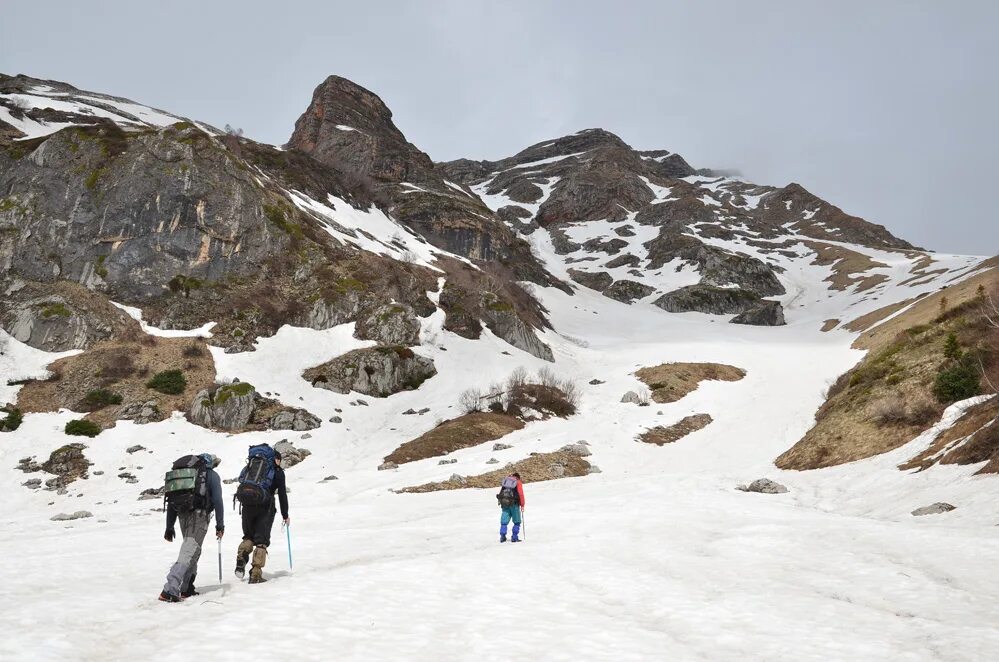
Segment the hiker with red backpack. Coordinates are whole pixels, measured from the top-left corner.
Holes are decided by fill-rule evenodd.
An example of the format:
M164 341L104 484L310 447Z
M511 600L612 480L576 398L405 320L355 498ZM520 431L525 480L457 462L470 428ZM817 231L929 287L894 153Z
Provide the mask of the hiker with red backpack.
M506 542L508 526L512 519L513 523L511 542L516 543L521 541L519 537L522 520L523 510L526 506L526 499L524 495L523 484L519 473L515 472L503 479L497 498L498 503L502 510L501 514L500 543Z
M179 458L167 474L164 489L164 504L166 512L166 528L164 539L171 543L176 536L174 525L179 517L183 541L177 560L170 569L159 600L174 603L198 594L194 584L203 543L214 510L216 522L215 530L217 539L221 540L224 533L224 513L221 481L214 469L220 462L220 458L208 453L198 455L190 455Z
M265 443L250 447L246 466L240 473L238 486L234 499L240 500L241 508L243 539L237 549L235 575L241 579L245 576L245 567L252 554L252 564L249 583L254 584L268 581L261 575L266 559L273 522L276 515L275 494L278 498L284 525L290 525L285 474L281 466L281 454Z

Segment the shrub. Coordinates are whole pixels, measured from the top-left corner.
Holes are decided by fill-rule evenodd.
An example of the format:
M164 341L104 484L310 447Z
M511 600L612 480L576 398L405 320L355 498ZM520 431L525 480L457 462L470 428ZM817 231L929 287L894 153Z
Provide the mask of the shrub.
M506 388L507 392L512 392L526 384L527 380L527 372L522 366L515 369L508 378Z
M876 425L880 427L903 424L907 422L907 414L905 401L900 396L891 396L875 402L870 406L869 413L870 420Z
M101 427L90 421L83 419L76 419L68 422L65 427L65 434L69 435L93 437L97 436L101 431Z
M948 404L975 396L981 392L980 377L976 368L968 361L958 361L938 373L933 389L934 395L941 404Z
M184 347L182 354L183 356L188 358L201 357L205 354L204 348L199 343L193 342Z
M474 388L470 388L463 391L459 397L459 406L462 412L466 414L481 411L482 407L481 393L479 389Z
M135 373L135 365L131 354L124 350L116 351L108 354L100 370L100 376L104 384L108 384L120 381L129 377Z
M15 407L7 409L7 416L0 420L0 431L14 431L19 427L23 419L23 415L19 409Z
M159 372L150 380L146 383L146 387L165 394L175 395L183 393L186 387L186 380L181 370L169 370Z
M82 402L83 408L89 411L95 411L111 405L121 404L122 398L121 394L114 393L105 389L97 389L88 392Z
M944 346L944 356L949 359L953 360L957 360L961 358L962 354L956 335L952 332L946 338Z

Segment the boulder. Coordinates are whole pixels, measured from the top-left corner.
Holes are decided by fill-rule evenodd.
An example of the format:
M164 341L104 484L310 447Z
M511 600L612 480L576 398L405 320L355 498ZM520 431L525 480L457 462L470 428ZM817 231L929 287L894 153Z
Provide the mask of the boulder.
M591 474L602 473L602 472L598 466L594 465L590 465L590 466L587 471L588 474Z
M126 449L126 453L131 454L144 450L146 450L144 446L140 445L133 445Z
M916 516L920 516L945 513L956 509L956 507L946 502L938 502L931 505L918 508L912 511L911 515Z
M656 290L652 286L625 279L616 281L601 292L607 297L621 302L629 304L636 300L641 299L651 294Z
M585 444L570 444L561 448L560 451L572 453L580 457L587 457L593 454Z
M486 461L486 464L498 464L499 462L498 460L494 458L490 458L490 459Z
M323 364L306 370L302 376L315 387L345 394L353 391L376 397L386 397L404 390L414 390L437 372L432 359L417 355L407 347L397 346L381 346L351 351ZM358 399L357 404L366 405L364 401Z
M494 451L498 451L512 448L512 446L508 444L500 443L495 443L492 449Z
M455 458L451 458L447 459L443 459L439 460L438 465L444 465L457 463L457 459Z
M301 462L307 457L311 455L311 451L303 448L297 448L291 443L286 440L282 440L273 445L274 450L282 455L282 467L286 469L291 467Z
M70 514L62 513L55 515L50 518L51 521L69 521L73 520L94 517L90 511L81 510Z
M652 303L668 312L698 312L723 315L728 314L740 314L755 307L761 298L752 292L738 288L724 288L707 285L699 284L681 288L664 294Z
M72 443L61 447L51 453L48 461L41 465L44 471L56 475L57 479L50 479L47 483L54 481L59 484L53 483L52 488L64 487L78 478L86 478L89 467L92 463L85 458L83 452L87 447L80 443Z
M392 303L378 306L357 321L354 335L361 339L373 340L385 345L406 346L418 346L421 327L420 323L410 306L405 304Z
M641 404L641 399L638 393L633 391L629 391L623 395L620 402L624 403L628 403Z
M43 466L36 462L33 456L31 457L20 458L18 465L14 468L26 473L31 473L43 470Z
M39 478L33 478L35 479L30 479L21 485L27 487L30 489L40 489L43 481Z
M737 324L741 324L763 326L780 326L786 324L782 306L779 301L767 300L761 300L749 309L733 318L731 322Z
M573 281L599 292L603 291L613 283L613 278L607 271L595 272L587 272L570 268L567 273Z
M784 486L769 479L765 478L761 478L754 481L747 486L741 486L737 487L740 491L761 493L768 494L776 494L787 493L788 489Z
M192 402L188 412L188 420L197 425L211 429L235 431L244 429L251 422L256 405L256 391L250 383L239 382L221 386L213 393L206 389L199 391Z
M119 411L117 415L117 419L127 420L131 420L137 424L146 424L163 420L167 417L160 410L157 401L152 400L142 403L130 403L123 406Z
M338 424L342 423L342 418L339 416L334 416L329 419L329 422L333 423Z
M377 467L379 471L387 470L391 470L398 469L398 465L394 462L389 461L382 464Z
M280 412L271 417L269 421L269 427L274 430L281 430L304 431L315 429L321 426L321 419L313 414L303 409L294 409Z
M321 481L323 483L338 480L338 477L334 475L330 475L326 477Z

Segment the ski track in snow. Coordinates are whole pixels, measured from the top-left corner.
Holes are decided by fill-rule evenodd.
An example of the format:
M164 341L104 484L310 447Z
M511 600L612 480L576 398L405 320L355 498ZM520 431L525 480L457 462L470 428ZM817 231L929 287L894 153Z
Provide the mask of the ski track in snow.
M143 427L124 420L95 439L68 439L61 430L74 413L27 414L20 431L0 436L0 553L8 561L0 619L0 659L66 660L147 659L173 649L197 622L202 633L184 640L184 654L227 660L246 653L252 623L289 659L471 659L504 655L543 660L771 660L987 660L999 656L999 529L995 529L999 480L972 476L979 466L938 466L915 475L894 468L929 443L934 431L889 454L820 471L783 472L772 461L807 431L827 385L861 358L846 332L820 333L816 320L862 313L940 286L897 286L911 261L897 253L867 250L894 279L877 296L824 290L829 267L810 265L811 258L783 262L790 325L772 329L728 324L719 316L666 313L646 304L624 305L581 287L575 296L535 287L556 328L540 334L556 355L555 371L582 386L580 413L566 421L535 422L501 440L514 448L493 452L492 442L453 453L457 464L440 466L437 457L381 472L375 468L397 446L455 415L460 392L503 379L520 365L533 372L546 364L489 334L474 342L445 331L440 311L424 320L419 354L433 358L439 372L419 389L383 399L316 389L300 378L301 370L370 343L354 339L352 324L323 331L286 327L243 355L212 351L221 380L240 379L288 405L307 408L325 421L306 441L294 431L218 434L189 424L181 414ZM231 576L240 521L227 503L223 585L217 586L217 546L206 540L197 581L204 594L177 606L155 600L180 543L165 543L159 500L136 501L141 489L159 486L171 460L193 451L218 453L222 479L236 476L250 444L286 439L313 453L288 471L295 567L289 571L284 534L275 526L265 585L250 587ZM585 438L600 474L529 485L525 544L496 544L498 513L491 488L401 496L390 489L492 470L485 460L513 461ZM714 361L747 369L741 382L707 382L679 402L641 407L618 402L623 392L644 387L632 374L637 368L669 361ZM67 441L82 441L98 475L72 483L66 496L21 487L24 480L46 476L13 469L22 456L40 459ZM0 400L16 397L7 379L42 375L56 355L33 350L0 332ZM339 225L329 229L351 243L369 241L358 229L392 224L390 219L330 201L330 206L295 194L295 203ZM638 432L703 411L715 419L708 427L664 448L635 442ZM543 230L530 238L551 271L562 276L567 266ZM790 487L785 495L744 494L732 488L765 475ZM941 499L959 506L951 514L914 518L909 511ZM401 232L399 241L420 260L432 260L433 250ZM52 514L86 509L94 518L51 523ZM962 269L968 258L935 255L946 268ZM121 466L140 479L132 486L117 477ZM425 416L402 416L401 411L430 407ZM128 455L133 443L150 449ZM391 254L400 246L371 246Z

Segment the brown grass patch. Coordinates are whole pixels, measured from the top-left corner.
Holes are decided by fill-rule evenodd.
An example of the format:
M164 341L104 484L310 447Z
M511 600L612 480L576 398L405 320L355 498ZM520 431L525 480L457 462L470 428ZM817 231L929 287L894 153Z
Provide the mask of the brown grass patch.
M564 450L550 453L538 453L518 462L493 471L475 476L464 477L460 480L449 480L424 484L400 489L399 493L416 493L473 488L497 488L503 478L513 472L519 472L523 483L541 482L558 479L583 476L588 474L591 466L585 459L573 453ZM552 469L556 464L563 467L562 472Z
M673 443L692 433L704 428L714 420L707 414L696 414L685 417L678 422L670 426L657 426L646 431L639 436L640 441L661 446L669 443Z
M843 247L816 241L805 241L804 244L816 252L816 258L811 264L833 267L833 274L825 280L831 283L832 289L845 290L857 284L857 292L866 291L887 280L887 276L879 274L871 275L861 275L874 268L887 267L887 265L876 261L864 254Z
M911 298L903 301L894 303L875 310L859 317L845 324L843 328L852 332L862 332L870 328L914 302L917 299Z
M401 464L444 455L454 451L495 440L524 427L524 423L514 416L490 412L474 412L444 422L417 438L403 444L383 459L387 462Z
M174 410L186 412L195 393L214 384L216 373L213 359L205 346L201 357L184 356L194 343L205 344L201 339L181 338L160 338L149 336L154 343L134 341L108 341L96 344L90 349L80 354L55 361L48 368L56 375L50 380L27 383L18 393L17 406L24 412L46 412L66 408L76 411L83 411L80 404L88 392L102 388L122 396L122 404L109 406L88 414L85 418L107 428L114 425L118 411L129 404L157 400L160 411L167 413ZM166 395L145 387L145 383L157 372L182 368L186 363L192 367L184 370L187 385L183 393L176 395Z
M834 329L839 325L840 321L839 319L829 319L825 320L821 329L822 332L828 332Z
M697 389L700 382L705 380L738 381L745 377L746 371L730 365L712 363L667 363L656 366L643 368L633 374L650 388L652 399L658 403L669 403L677 401Z

